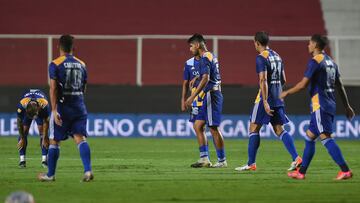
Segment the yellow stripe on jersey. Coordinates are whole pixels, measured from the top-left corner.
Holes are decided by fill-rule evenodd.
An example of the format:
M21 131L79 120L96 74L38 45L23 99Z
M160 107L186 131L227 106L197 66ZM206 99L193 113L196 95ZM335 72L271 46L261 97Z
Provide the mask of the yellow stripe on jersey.
M20 100L20 104L25 108L28 104L30 102L31 98L25 97L27 98L24 98Z
M209 61L212 61L213 60L213 56L210 52L206 52L203 56L209 59Z
M254 103L259 103L261 99L260 96L261 91L259 90Z
M321 63L323 60L325 56L323 55L325 54L319 54L313 57L313 58L317 63Z
M79 62L84 66L85 66L85 62L84 62L78 58L74 56L73 58L77 60Z
M312 112L314 112L319 109L320 109L319 95L317 94L316 94L311 98L312 108Z
M264 50L260 55L264 57L264 58L268 58L269 54L269 51L268 50Z
M52 61L56 66L58 66L65 61L66 57L67 56L61 56L56 59Z
M47 104L48 106L48 101L44 98L38 98L37 101L39 104L41 108L44 108Z

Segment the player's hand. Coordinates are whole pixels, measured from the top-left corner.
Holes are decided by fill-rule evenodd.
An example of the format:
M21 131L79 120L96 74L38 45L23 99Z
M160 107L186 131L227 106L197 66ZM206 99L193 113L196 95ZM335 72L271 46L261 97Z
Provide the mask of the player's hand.
M48 136L43 136L42 143L42 147L45 147L47 150L49 146L49 140Z
M280 96L279 98L282 100L284 100L287 95L288 97L288 92L287 91L283 91Z
M348 120L352 120L355 115L355 113L351 106L349 106L345 109L346 113L346 118L347 116Z
M187 110L187 107L185 103L185 100L181 100L181 111L184 112Z
M189 108L192 106L192 101L193 103L194 98L195 97L191 96L185 101L185 105L188 109Z
M53 111L54 119L55 123L59 126L62 126L62 120L59 113L57 111Z
M194 77L189 83L189 88L192 89L196 80L200 77L198 76Z
M25 139L24 138L20 138L20 140L18 142L17 147L20 152L21 148L22 150L25 144Z
M274 110L271 109L267 101L264 101L264 106L265 110L268 115L273 116L273 114Z

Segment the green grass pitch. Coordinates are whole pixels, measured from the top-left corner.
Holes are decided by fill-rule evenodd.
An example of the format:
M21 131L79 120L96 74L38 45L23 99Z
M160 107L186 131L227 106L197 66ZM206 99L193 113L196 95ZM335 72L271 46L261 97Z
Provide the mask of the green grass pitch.
M15 137L1 137L0 142L0 202L4 201L5 197L13 191L24 190L33 194L37 203L74 202L137 202L142 203L163 202L275 202L279 203L298 202L360 202L360 141L342 141L338 142L349 165L355 174L353 179L346 181L333 181L339 169L333 162L320 142L317 143L317 151L305 181L290 180L286 175L286 171L290 163L290 158L280 141L262 141L257 160L258 171L241 173L234 171L235 167L246 162L247 152L247 140L226 140L226 149L229 167L225 169L193 169L188 166L198 158L197 142L193 139L100 138L90 138L89 141L92 152L92 160L95 177L95 181L88 183L81 183L82 171L82 164L76 147L72 140L68 140L62 143L55 182L47 183L38 182L36 177L39 172L46 171L40 167L40 153L38 138L30 138L27 153L27 169L19 169ZM302 155L303 141L299 140L296 144L298 151ZM211 143L211 160L215 162L215 152Z

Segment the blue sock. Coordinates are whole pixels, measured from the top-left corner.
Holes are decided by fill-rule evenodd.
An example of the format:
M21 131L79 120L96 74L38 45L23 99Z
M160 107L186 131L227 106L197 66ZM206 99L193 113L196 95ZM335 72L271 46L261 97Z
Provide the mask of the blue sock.
M209 155L208 149L208 145L203 145L199 147L200 154L200 158L208 157Z
M43 157L44 155L45 157L48 153L48 149L47 149L43 146L42 145L42 135L40 135L40 145Z
M280 137L280 138L282 141L287 150L292 157L292 160L295 161L295 160L298 156L298 154L295 147L294 142L292 138L285 129L281 134Z
M255 163L256 159L256 157L257 151L260 145L260 137L259 133L254 132L249 134L248 154L248 164L249 166L254 163Z
M51 145L49 146L48 155L48 171L47 176L50 177L55 175L55 172L57 163L60 153L60 147L57 145Z
M19 149L19 154L20 156L24 155L25 157L26 153L27 143L28 143L27 136L24 137L25 144L24 142L24 146L20 151ZM20 137L19 136L18 141L20 141Z
M218 162L222 162L226 161L225 153L225 149L223 148L221 149L216 149L217 156L218 158Z
M303 157L302 163L301 167L299 171L300 173L305 174L310 163L315 153L315 141L311 140L305 140L305 147Z
M344 159L341 151L339 147L336 143L332 138L327 138L321 141L324 146L326 147L328 152L332 158L339 166L343 172L345 172L349 171L349 169Z
M84 173L85 172L91 171L91 155L89 146L87 142L85 141L83 141L78 144L78 148L80 153L80 155L83 165L84 169Z

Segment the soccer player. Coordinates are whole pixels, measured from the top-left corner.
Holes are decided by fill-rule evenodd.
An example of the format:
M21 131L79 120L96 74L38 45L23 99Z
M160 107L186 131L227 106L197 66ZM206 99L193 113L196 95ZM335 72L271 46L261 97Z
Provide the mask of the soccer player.
M305 146L302 165L299 170L293 172L289 172L288 176L295 179L304 179L306 172L315 153L315 139L320 136L321 141L332 158L341 169L336 178L338 180L348 179L352 177L352 173L349 168L344 159L340 149L331 136L333 129L334 116L336 112L335 87L340 95L345 108L347 118L350 120L356 115L349 103L346 92L341 80L337 64L324 51L328 43L327 37L315 33L311 38L308 45L308 51L313 56L308 63L303 79L292 88L282 93L280 98L284 99L288 95L294 94L304 89L309 86L309 91L311 98L311 118L309 126L306 132Z
M211 167L220 168L227 167L227 165L225 153L224 140L219 128L221 117L223 101L223 96L221 92L221 79L219 69L219 64L217 58L211 53L207 49L205 40L201 34L195 34L187 40L190 46L190 51L195 55L200 56L199 70L200 72L200 81L196 88L184 103L189 107L191 107L196 97L203 97L203 105L198 109L198 113L194 125L195 130L199 133L198 137L205 138L204 129L206 124L208 126L213 137L218 159L218 162ZM209 158L204 156L205 157L199 159L196 163L192 164L192 167L196 167L211 166ZM206 142L204 138L204 142L200 143L200 154L208 154Z
M47 167L47 158L49 142L48 134L49 126L49 120L50 110L48 102L44 93L37 89L30 89L23 94L17 108L17 124L19 132L18 147L20 156L19 167L24 168L26 167L26 151L28 142L27 138L32 121L35 120L37 124L39 132L40 138L40 144L42 155L41 163L43 167Z
M91 167L90 149L86 139L87 133L86 129L87 121L87 111L84 102L84 94L86 89L87 77L87 71L85 63L73 55L73 42L74 38L70 35L64 35L60 37L59 43L60 57L51 62L49 66L50 90L50 99L52 110L50 121L50 143L48 155L48 173L42 173L37 176L40 181L55 181L55 172L60 150L60 142L68 138L68 135L72 136L79 150L84 169L83 181L86 182L90 181L94 178Z
M193 127L195 131L199 145L200 157L202 161L198 162L202 164L195 163L190 166L195 168L204 167L210 167L211 163L209 159L208 145L207 138L205 135L205 128L195 128L195 122L197 119L199 108L201 108L202 104L205 95L202 91L202 94L197 96L192 103L190 111L190 117L189 121L193 123ZM181 103L181 110L185 112L188 108L185 104L187 94L190 88L192 94L195 90L199 83L199 78L200 72L199 67L200 63L200 55L198 54L193 56L193 57L186 61L184 69L183 80L182 92Z
M249 139L248 150L248 162L245 166L234 168L238 171L256 171L256 157L258 149L260 145L260 130L263 125L266 125L270 122L276 135L278 136L291 156L292 160L291 167L287 170L295 170L301 163L301 157L299 157L292 138L284 128L283 125L289 121L285 113L284 102L279 99L280 94L282 91L282 87L286 81L284 66L283 62L279 54L272 50L268 47L269 41L268 33L262 31L255 34L254 41L255 50L260 53L256 58L256 71L258 75L260 89L255 101L252 113L250 117Z

